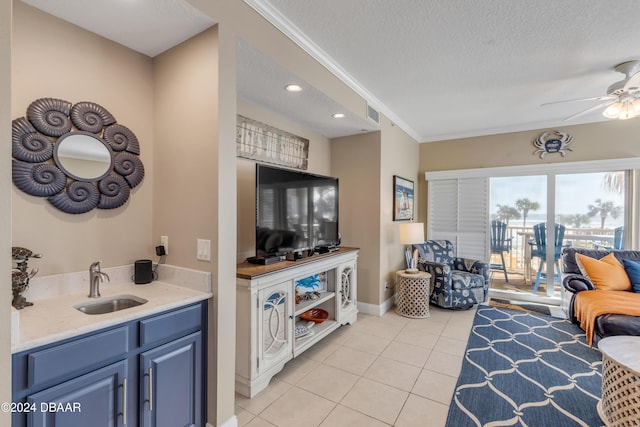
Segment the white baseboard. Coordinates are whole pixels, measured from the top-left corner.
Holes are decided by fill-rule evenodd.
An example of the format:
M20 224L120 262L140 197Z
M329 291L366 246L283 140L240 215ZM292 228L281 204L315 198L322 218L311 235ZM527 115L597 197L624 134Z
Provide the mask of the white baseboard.
M357 303L359 312L365 314L377 316L381 316L392 308L394 304L395 297L393 295L382 304L378 305L361 302Z
M235 414L233 416L221 424L220 427L238 427L238 420ZM207 422L206 426L209 427L215 427L215 426Z

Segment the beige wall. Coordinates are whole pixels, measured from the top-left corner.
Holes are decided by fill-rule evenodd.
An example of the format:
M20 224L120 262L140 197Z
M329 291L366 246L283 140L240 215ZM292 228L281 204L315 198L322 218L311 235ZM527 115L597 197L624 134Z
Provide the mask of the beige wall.
M235 69L230 65L231 71L220 71L219 57L230 54L229 63L235 63L234 52L221 52L219 28L215 26L155 58L155 99L156 167L163 173L156 174L154 200L154 235L168 235L170 251L168 257L172 263L212 273L214 297L209 306L208 355L208 422L212 425L220 425L233 416L234 387L235 381L234 371L235 345L235 222L236 172L234 135L235 128L229 125L229 111L235 111ZM196 239L211 240L211 261L196 260ZM222 112L220 105L227 107L227 112ZM226 85L220 84L224 76ZM225 125L220 125L223 116Z
M0 201L0 259L4 261L0 263L0 277L10 278L11 239L11 147L7 142L11 140L11 122L12 118L11 105L8 101L0 102L0 141L5 141L0 147ZM11 294L8 290L8 285L3 280L5 292L0 293L0 334L0 396L0 402L11 402L11 351L10 326ZM11 57L12 1L0 1L0 100L6 100L11 99ZM10 426L11 413L5 411L0 413L0 425Z
M403 247L398 240L398 230L400 222L393 221L393 176L396 175L414 181L417 190L418 174L419 144L385 117L381 115L381 131L333 139L331 143L331 164L332 174L340 179L340 229L343 245L360 247L358 263L358 301L373 306L381 306L394 295L395 271L405 267ZM419 205L416 190L415 210Z
M124 206L111 210L95 209L85 214L71 215L58 210L44 198L29 195L12 186L12 245L25 247L44 255L42 259L32 261L32 266L40 268L39 276L87 270L92 262L102 259L104 267L130 264L136 259L155 256L151 239L154 137L153 126L153 68L151 59L42 12L19 1L14 1L11 115L16 118L25 116L28 105L36 99L44 97L60 98L70 102L89 101L98 103L111 112L120 123L130 128L140 140L141 159L145 167L145 178L131 193L130 199Z
M155 73L154 112L156 121L155 156L155 166L159 172L154 178L155 187L153 209L155 214L154 237L165 235L169 238L168 263L206 271L211 271L211 262L196 260L196 242L198 238L213 240L215 236L216 207L217 143L217 127L213 125L211 118L217 116L217 33L210 29L154 58ZM212 259L216 259L216 253L212 252Z
M625 121L609 121L585 125L565 126L557 129L572 135L573 140L569 146L574 151L568 151L566 157L556 154L549 154L543 159L533 154L536 149L532 142L542 133L553 129L545 129L435 142L421 144L420 155L421 171L455 170L460 169L547 163L555 163L633 157L640 156L640 145L637 140L640 133L640 123L635 119ZM451 154L454 149L456 154Z
M214 300L216 315L210 331L209 375L208 418L210 424L219 426L227 422L235 413L235 341L236 332L235 321L236 305L235 301L236 255L236 232L237 212L236 208L237 188L234 179L237 175L236 148L235 144L236 126L236 42L233 22L218 26L218 80L217 119L212 120L218 127L217 174L215 184L217 191L216 215L217 245L217 269L214 275L216 299ZM215 357L215 366L211 362L211 357ZM211 340L212 332L216 341Z
M380 237L381 241L380 250L379 304L383 303L393 296L395 289L395 272L400 269L406 268L403 245L399 243L399 226L401 222L393 221L393 176L396 175L414 182L414 214L417 218L420 203L419 190L420 178L418 174L419 167L419 144L401 129L382 115L381 120L381 150L380 189Z
M339 230L342 236L342 245L360 247L358 262L358 301L370 304L379 304L380 252L381 241L380 228L380 204L381 190L380 186L381 154L381 132L369 133L333 139L331 143L331 174L339 178ZM391 183L389 189L389 198L391 194Z
M307 172L323 175L330 175L330 140L324 136L290 121L283 117L246 102L238 101L238 114L245 116L309 140L309 159ZM255 171L255 161L247 159L238 158L237 185L238 190L237 205L238 218L237 229L237 261L242 262L248 257L255 255Z

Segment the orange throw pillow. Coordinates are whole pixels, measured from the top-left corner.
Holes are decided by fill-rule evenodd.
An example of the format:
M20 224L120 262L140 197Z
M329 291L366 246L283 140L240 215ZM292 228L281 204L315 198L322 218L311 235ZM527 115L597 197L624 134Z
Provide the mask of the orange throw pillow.
M605 290L622 291L631 289L631 282L623 266L615 257L613 253L611 253L599 260L580 254L576 254L577 263L583 275L587 277L594 285L597 290Z

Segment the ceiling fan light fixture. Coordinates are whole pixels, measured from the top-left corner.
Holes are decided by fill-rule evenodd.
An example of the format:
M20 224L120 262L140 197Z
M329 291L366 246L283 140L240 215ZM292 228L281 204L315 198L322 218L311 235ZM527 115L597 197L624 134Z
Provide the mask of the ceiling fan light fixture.
M630 119L636 117L636 107L632 101L628 99L627 99L622 102L622 106L620 112L617 119L624 120Z
M603 116L607 118L613 119L618 118L619 115L622 109L622 105L623 104L618 101L616 101L616 102L608 106L603 112Z

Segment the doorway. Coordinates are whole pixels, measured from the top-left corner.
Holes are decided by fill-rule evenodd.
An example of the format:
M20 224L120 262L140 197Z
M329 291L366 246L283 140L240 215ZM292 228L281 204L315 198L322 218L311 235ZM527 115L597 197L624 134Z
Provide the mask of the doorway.
M531 293L533 284L532 279L532 272L537 270L539 264L530 258L533 241L533 225L547 221L547 175L530 175L528 176L517 176L495 177L490 178L490 202L489 207L490 219L506 224L506 238L509 250L501 255L499 251L491 250L490 261L492 265L491 278L491 288L495 290L501 290L519 293ZM506 274L497 270L502 268L502 258L504 258ZM538 290L546 291L544 286Z

